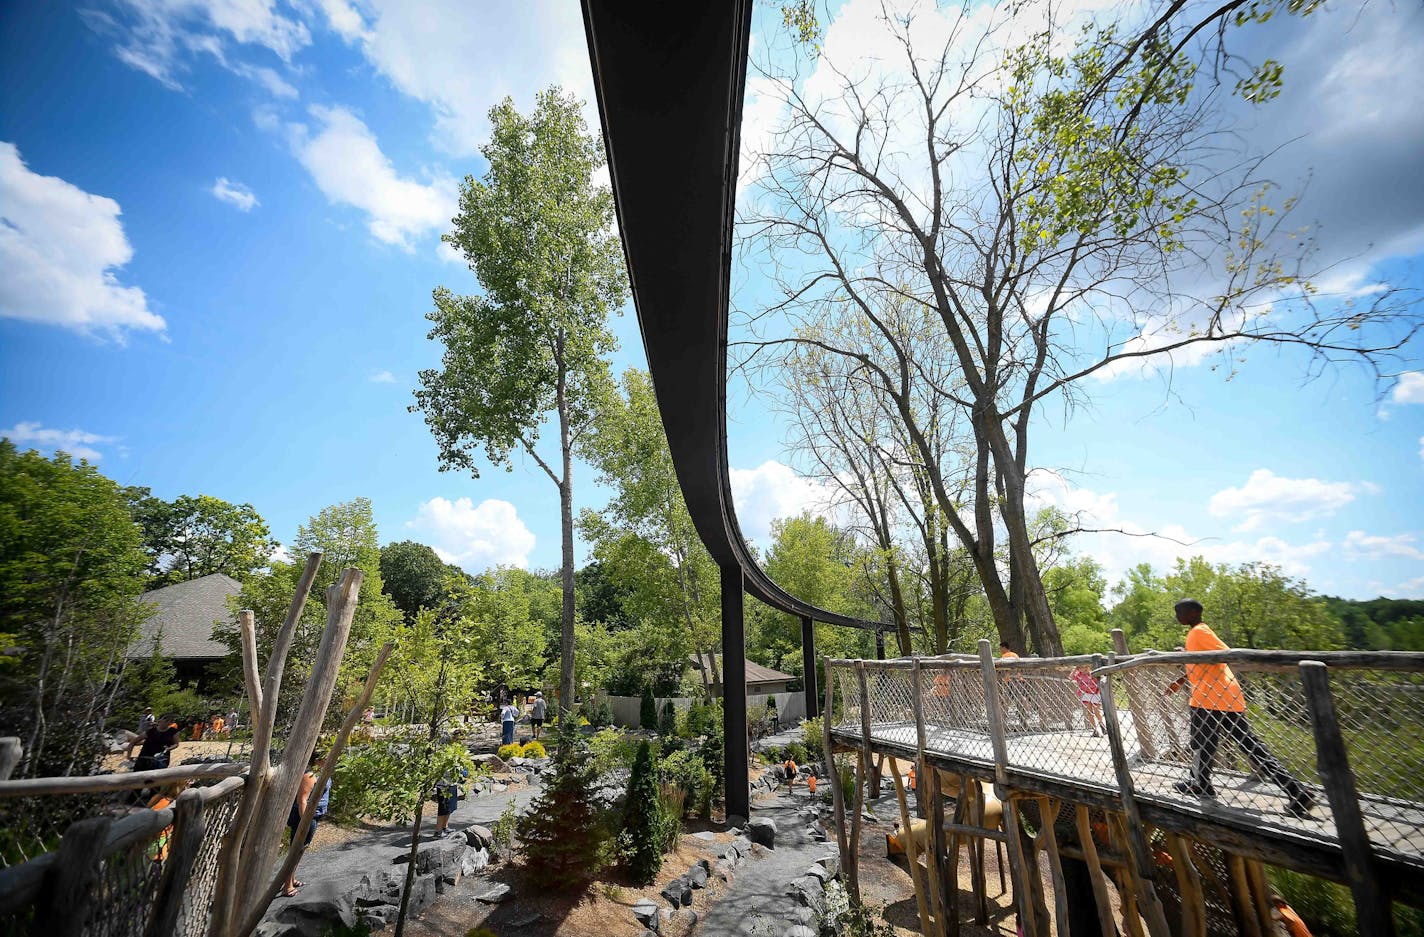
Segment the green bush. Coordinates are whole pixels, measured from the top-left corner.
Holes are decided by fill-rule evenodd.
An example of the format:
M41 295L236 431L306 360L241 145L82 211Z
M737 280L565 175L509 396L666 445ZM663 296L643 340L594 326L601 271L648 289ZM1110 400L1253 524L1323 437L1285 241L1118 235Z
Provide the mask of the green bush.
M808 752L813 753L818 757L823 752L824 746L822 721L820 716L802 721L803 743Z
M708 733L708 709L699 697L694 696L687 710L680 719L680 733L684 738L695 739Z
M665 821L649 743L645 740L639 743L624 804L622 828L619 838L619 847L629 874L636 884L647 885L653 881L662 865L663 844L665 840Z
M788 755L798 765L804 765L810 763L811 757L806 747L802 744L798 742L794 742L787 745L783 753L783 762Z
M682 817L687 804L687 794L677 783L661 783L659 787L659 796L661 823L660 845L664 854L670 853L675 849L682 830Z
M522 757L523 750L523 746L517 743L511 743L500 746L497 751L497 756L503 761L507 761L512 758L517 757Z
M614 720L611 705L606 696L596 700L587 707L586 717L589 725L596 729L604 728L612 725Z
M538 740L532 740L522 746L520 754L525 758L543 758L548 756L545 748Z
M673 753L662 759L658 766L658 780L664 784L676 784L684 793L684 815L696 809L709 814L714 782L711 773L697 752L690 750L681 750Z
M602 729L593 735L588 742L591 760L595 772L599 777L615 770L631 768L637 751L637 741L627 735L620 729L611 727Z
M1348 887L1308 875L1274 867L1268 867L1268 877L1273 888L1300 916L1315 937L1350 937L1360 932L1352 896ZM1424 937L1424 911L1395 903L1392 908L1397 937Z
M458 743L432 743L423 735L408 736L394 735L344 750L334 770L330 807L332 820L343 825L353 825L366 817L403 823L412 820L417 801L429 792L435 780L444 777L461 777L479 772L465 747Z
M713 779L711 798L712 802L721 802L725 794L724 730L720 700L709 706L709 724L707 734L696 750Z
M665 739L672 739L677 735L676 728L676 708L670 699L665 701L660 714L657 727L659 735Z
M650 731L655 730L657 726L658 714L651 686L644 685L641 695L640 706L639 728Z
M493 852L497 854L508 851L512 843L518 821L518 812L515 801L511 799L491 827Z

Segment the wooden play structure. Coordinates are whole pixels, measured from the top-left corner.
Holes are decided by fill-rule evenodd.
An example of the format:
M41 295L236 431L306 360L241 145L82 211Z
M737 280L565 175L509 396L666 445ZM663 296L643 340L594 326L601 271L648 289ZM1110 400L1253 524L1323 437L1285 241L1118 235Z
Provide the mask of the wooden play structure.
M331 704L362 582L362 571L349 567L325 593L327 621L290 725L278 726L278 704L293 639L323 555L311 553L285 617L276 629L265 669L259 665L254 613L239 613L245 684L254 730L251 763L198 764L138 772L8 781L14 746L6 746L0 760L0 809L26 805L37 809L4 811L12 817L84 815L49 834L42 828L27 838L38 847L33 856L0 871L0 933L129 937L246 937L257 928L277 892L300 860L306 844L298 837L278 867L279 846L289 813ZM317 771L316 791L323 788L372 693L392 648L387 643L376 655L366 681L336 732ZM125 805L139 790L178 789L169 804L139 810ZM304 807L300 829L312 821L318 802L313 796ZM280 759L272 757L280 741Z
M1391 901L1421 906L1424 896L1424 654L1257 651L1129 655L1122 632L1113 632L1117 653L1107 657L997 660L983 641L978 656L825 661L823 744L857 779L849 790L837 771L829 771L838 845L852 898L858 901L863 800L880 796L882 774L889 774L902 821L886 847L906 856L922 931L926 936L959 934L962 898L977 923L990 920L984 855L988 842L1005 849L1017 922L1026 937L1093 934L1163 937L1270 937L1284 933L1266 867L1272 865L1346 884L1353 892L1361 933L1392 935ZM1214 798L1178 790L1191 765L1186 695L1172 692L1186 664L1228 663L1245 689L1248 721L1286 770L1313 794L1315 806L1304 816L1259 766L1224 743L1213 766ZM1089 669L1100 685L1103 732L1075 689L1074 672ZM960 895L960 854L969 862L969 893Z

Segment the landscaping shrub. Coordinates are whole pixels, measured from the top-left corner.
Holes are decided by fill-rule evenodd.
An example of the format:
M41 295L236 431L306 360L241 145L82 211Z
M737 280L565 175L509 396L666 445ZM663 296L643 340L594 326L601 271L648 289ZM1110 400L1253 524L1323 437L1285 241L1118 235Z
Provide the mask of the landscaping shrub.
M676 847L682 828L682 817L686 802L686 793L677 783L661 783L659 787L659 797L661 825L661 849L664 854L672 852Z
M806 747L802 744L798 742L793 742L786 746L783 752L782 760L784 761L786 757L790 757L798 766L807 764L811 761L811 757Z
M557 888L583 884L598 874L607 863L610 832L606 817L596 808L590 796L597 780L587 745L573 718L561 721L558 732L553 776L520 819L517 828L524 850L526 864L538 881L545 881Z
M624 804L622 831L619 837L619 850L629 873L635 884L646 885L653 881L661 867L665 832L665 821L649 743L645 740L639 743Z
M599 776L605 775L614 770L631 768L637 751L637 742L618 728L604 728L595 734L589 741L590 754L595 773Z
M690 750L681 750L667 756L658 764L658 776L661 783L678 785L684 793L684 815L695 809L705 810L709 807L714 783L712 776L699 754Z
M545 748L539 740L532 740L522 746L521 753L523 758L543 758L548 756Z
M803 744L809 753L811 753L819 760L824 748L823 729L821 717L815 717L803 721L801 725L803 734Z
M523 757L523 746L517 743L509 743L511 744L501 745L497 751L497 756L503 761L507 761L513 757Z
M708 733L698 747L698 754L711 775L713 780L711 798L715 802L721 802L725 795L724 733L723 718L720 700L708 707L709 717Z
M518 811L514 800L510 800L504 809L491 827L492 841L494 847L493 852L497 854L508 851L512 843L518 820Z
M665 739L670 740L676 736L676 711L673 703L670 699L665 701L657 725L658 734Z
M594 701L592 705L588 708L586 717L590 726L596 729L604 728L613 725L614 719L611 704L606 696Z
M658 714L654 697L650 686L644 685L641 695L640 705L639 728L646 730L655 730L657 726Z
M681 727L680 733L684 738L695 739L706 734L708 730L708 721L707 708L699 697L694 697L685 713L680 719Z
M405 823L413 818L415 805L421 794L429 791L436 778L474 775L479 772L465 747L458 743L433 743L423 734L386 736L369 744L345 749L333 773L331 816L338 824L353 825L366 817Z

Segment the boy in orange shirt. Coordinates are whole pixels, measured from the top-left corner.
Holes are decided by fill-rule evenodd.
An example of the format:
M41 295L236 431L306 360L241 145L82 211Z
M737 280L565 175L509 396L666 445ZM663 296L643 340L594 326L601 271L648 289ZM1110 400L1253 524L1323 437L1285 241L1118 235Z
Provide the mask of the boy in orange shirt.
M1184 684L1190 684L1190 746L1194 754L1190 779L1176 782L1177 791L1202 797L1215 797L1210 778L1213 760L1224 733L1238 746L1258 772L1280 787L1287 795L1287 811L1296 817L1307 817L1315 802L1313 795L1279 763L1262 741L1253 733L1245 716L1246 702L1240 686L1229 666L1223 663L1208 664L1186 664L1185 675L1166 687L1166 694L1176 693ZM1230 649L1202 620L1204 608L1199 601L1184 598L1173 607L1179 623L1189 628L1185 643L1186 652L1222 651Z

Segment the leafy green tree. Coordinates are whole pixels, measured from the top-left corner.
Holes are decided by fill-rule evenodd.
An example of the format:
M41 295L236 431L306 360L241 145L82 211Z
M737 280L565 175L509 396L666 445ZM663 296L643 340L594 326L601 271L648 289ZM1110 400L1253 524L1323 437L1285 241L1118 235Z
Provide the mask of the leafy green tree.
M127 652L152 608L137 601L144 587L147 558L122 490L94 467L61 452L48 459L33 451L21 453L9 440L0 440L0 632L6 635L7 654L0 664L0 724L17 728L25 748L17 777L88 773L102 753L100 741L113 698L123 675Z
M491 684L503 684L512 688L537 686L549 662L551 641L547 629L547 611L541 612L541 605L547 606L552 583L524 570L501 566L463 583L455 583L452 594L458 616L457 627L467 632L475 643L481 670Z
M608 863L611 834L608 821L592 802L591 793L598 781L586 740L577 727L578 719L561 717L557 724L557 745L553 758L553 775L519 821L518 832L523 845L526 865L537 880L559 889L582 884L598 874Z
M619 846L629 873L635 884L646 885L652 882L661 868L663 859L662 842L663 821L657 780L650 744L646 739L639 743L630 775L624 806Z
M1046 570L1043 577L1051 608L1060 628L1065 654L1107 653L1112 650L1108 618L1103 602L1107 587L1101 568L1091 557L1081 556L1072 558Z
M665 629L670 655L680 662L692 654L715 653L720 643L720 581L718 569L704 547L687 510L669 450L650 376L639 369L628 369L621 378L621 392L600 397L597 417L579 450L599 471L598 481L614 493L602 512L584 511L579 520L580 531L591 544L599 564L624 591L623 607L644 623ZM715 664L711 673L700 671L706 694L709 682L721 682Z
M147 495L147 489L137 489L141 494L133 503L134 517L143 530L143 546L150 559L148 571L154 588L221 572L240 580L267 564L270 555L277 545L264 521L250 504L236 505L209 495L181 496L169 502Z
M633 627L636 623L633 616L625 606L628 590L624 583L610 575L608 568L601 562L595 559L577 571L575 579L578 596L578 614L583 621L602 625L612 631L619 631Z
M655 730L658 724L658 714L655 700L651 686L644 684L641 693L639 716L640 729Z
M492 139L481 151L490 166L482 181L467 176L462 187L459 215L445 241L462 251L483 292L463 297L443 287L435 290L429 337L445 346L441 369L422 370L414 408L423 413L439 447L441 467L466 469L478 478L475 453L480 449L491 464L509 467L515 449L527 454L557 488L560 502L562 603L560 657L560 709L571 708L574 698L576 604L574 582L573 454L595 416L597 400L608 392L608 369L604 358L617 344L605 323L626 297L623 255L613 227L614 211L610 191L592 184L592 174L605 163L601 140L587 131L578 100L554 88L539 94L533 115L520 115L509 98L491 110ZM540 430L552 413L557 434L557 453L547 458L538 445Z
M422 608L439 608L447 596L447 584L451 577L450 569L429 546L411 541L390 543L380 549L379 565L385 591L410 621Z

